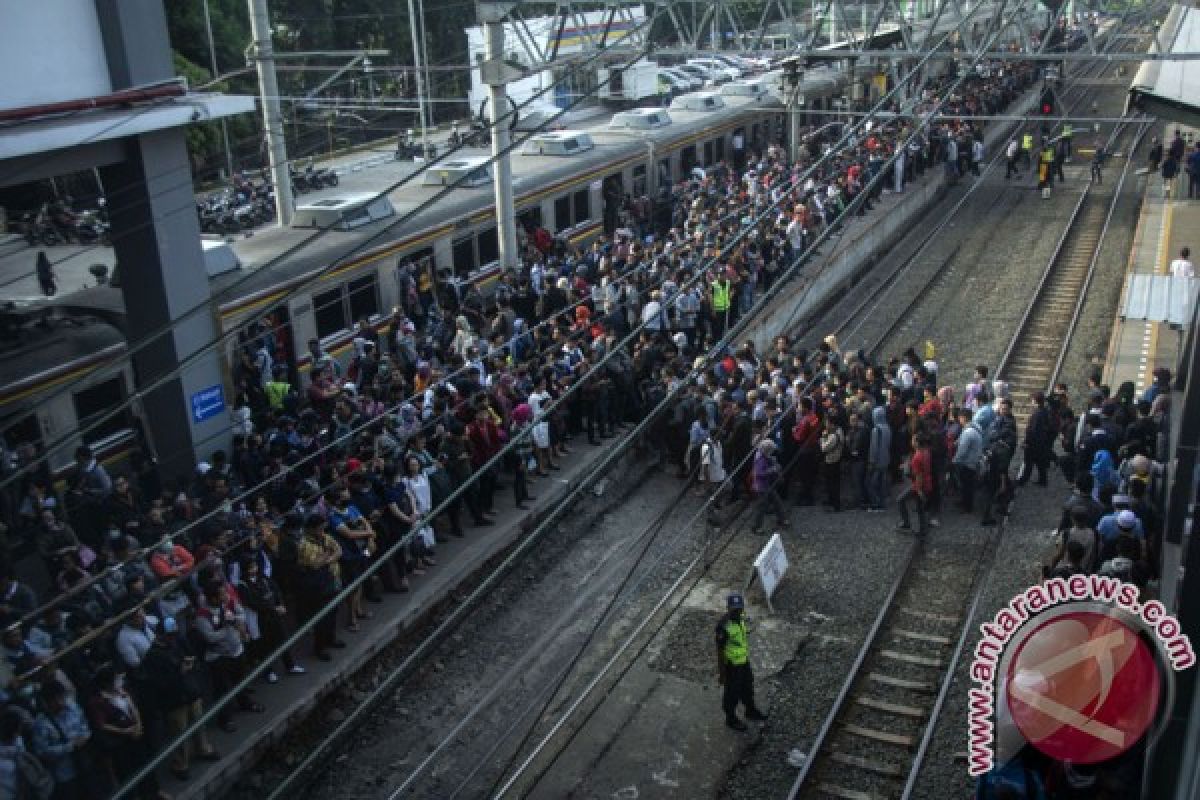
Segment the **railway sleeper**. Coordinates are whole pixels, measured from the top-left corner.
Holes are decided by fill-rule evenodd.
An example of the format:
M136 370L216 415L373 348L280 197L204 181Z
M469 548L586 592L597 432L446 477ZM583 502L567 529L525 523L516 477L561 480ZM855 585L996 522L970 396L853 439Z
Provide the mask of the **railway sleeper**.
M890 732L851 723L841 725L840 731L847 734L880 743L908 749L912 749L916 744L916 738L912 735Z
M945 659L934 657L919 655L898 650L885 649L880 652L881 657L914 665L931 668L943 668L946 664Z
M897 764L888 763L871 758L861 756L839 750L832 750L827 754L831 762L893 778L903 778L906 774L905 768Z
M928 709L919 708L915 706L891 702L872 696L857 696L855 702L859 705L877 711L915 719L924 719L929 714Z
M843 800L884 800L883 796L868 792L853 789L849 789L836 784L821 782L817 787L818 791L828 796L839 798Z
M921 693L933 693L937 691L937 685L933 682L904 678L880 672L872 672L867 675L868 680L881 685Z

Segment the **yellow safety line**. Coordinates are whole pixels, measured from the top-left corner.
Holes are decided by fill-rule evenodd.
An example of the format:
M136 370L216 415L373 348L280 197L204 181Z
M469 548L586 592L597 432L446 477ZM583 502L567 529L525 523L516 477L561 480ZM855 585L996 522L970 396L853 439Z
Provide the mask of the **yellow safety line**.
M1159 251L1155 270L1155 274L1167 274L1170 256L1170 238L1173 222L1173 205L1169 199L1165 205L1164 211L1162 233L1159 245ZM1147 360L1143 372L1144 386L1149 387L1152 383L1153 374L1157 352L1160 324L1156 322L1150 322L1151 336L1147 354Z

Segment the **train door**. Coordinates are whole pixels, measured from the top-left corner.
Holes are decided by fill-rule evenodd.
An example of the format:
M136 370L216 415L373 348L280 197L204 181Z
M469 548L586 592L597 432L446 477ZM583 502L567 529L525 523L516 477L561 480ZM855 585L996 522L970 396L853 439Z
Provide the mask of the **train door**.
M742 171L745 163L746 139L746 133L744 127L738 127L733 130L731 140L733 156L734 169L739 173Z
M603 199L603 227L606 235L612 235L618 226L619 217L621 205L624 195L623 174L615 173L605 178L602 185Z
M261 317L247 325L239 334L239 346L254 356L260 349L259 345L265 342L267 351L270 355L272 365L283 365L289 378L294 384L298 386L297 354L290 310L285 303L271 309ZM235 369L240 360L235 358L233 364Z
M685 178L691 178L692 169L697 165L697 151L695 145L689 145L681 150L680 156L681 162L681 175Z

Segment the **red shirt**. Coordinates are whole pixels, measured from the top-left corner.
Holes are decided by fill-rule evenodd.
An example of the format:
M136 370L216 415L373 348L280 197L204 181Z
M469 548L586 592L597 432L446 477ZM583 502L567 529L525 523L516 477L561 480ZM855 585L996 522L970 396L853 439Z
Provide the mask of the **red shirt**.
M910 475L914 486L919 493L926 497L931 496L933 489L932 462L931 454L928 448L918 448L910 460Z
M819 445L820 429L820 421L815 412L809 412L800 419L797 425L793 428L792 435L794 440L799 446L801 450L815 449Z
M500 448L500 435L495 423L489 420L482 423L474 420L467 428L467 434L472 466L478 469L488 462Z

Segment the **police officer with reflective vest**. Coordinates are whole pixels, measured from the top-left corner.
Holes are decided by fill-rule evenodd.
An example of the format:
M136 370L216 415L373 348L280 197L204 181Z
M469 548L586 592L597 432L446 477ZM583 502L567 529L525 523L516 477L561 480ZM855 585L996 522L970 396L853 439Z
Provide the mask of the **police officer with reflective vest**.
M1072 148L1073 126L1068 122L1064 122L1060 136L1060 140L1063 144L1065 152L1065 162L1070 164L1072 155Z
M1034 137L1032 133L1027 132L1022 135L1020 156L1023 164L1027 167L1031 167L1031 159L1034 142Z
M727 277L721 276L711 281L711 305L713 317L713 328L714 338L719 339L724 335L728 325L731 299L732 283Z
M744 706L746 718L753 721L765 721L768 717L756 708L753 695L753 676L749 660L746 622L744 616L744 597L739 593L732 593L727 598L727 612L716 627L716 650L719 682L723 687L722 707L725 713L727 726L738 731L747 731L747 725L736 715L739 703Z
M1039 171L1039 186L1043 191L1043 197L1049 197L1049 191L1053 183L1055 154L1055 146L1053 142L1047 140L1043 142L1040 156Z

